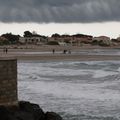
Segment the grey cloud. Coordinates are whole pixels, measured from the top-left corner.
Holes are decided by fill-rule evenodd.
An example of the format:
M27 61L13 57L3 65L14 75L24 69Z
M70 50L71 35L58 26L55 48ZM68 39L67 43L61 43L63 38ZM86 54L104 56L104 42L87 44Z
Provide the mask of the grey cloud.
M0 0L0 21L5 22L34 22L43 23L43 22L47 23L52 22L63 23L84 22L82 23L95 22L114 21L120 21L120 15L119 11L120 7L120 0L17 0Z

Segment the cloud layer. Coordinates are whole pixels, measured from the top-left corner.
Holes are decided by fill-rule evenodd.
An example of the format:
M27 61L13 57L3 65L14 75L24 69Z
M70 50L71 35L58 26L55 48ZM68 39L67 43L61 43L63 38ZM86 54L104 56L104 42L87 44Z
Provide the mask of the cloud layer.
M115 21L120 21L120 11L119 13L120 5L120 0L0 0L0 21L3 22L28 22L47 23L51 22L62 23L83 23L96 22Z

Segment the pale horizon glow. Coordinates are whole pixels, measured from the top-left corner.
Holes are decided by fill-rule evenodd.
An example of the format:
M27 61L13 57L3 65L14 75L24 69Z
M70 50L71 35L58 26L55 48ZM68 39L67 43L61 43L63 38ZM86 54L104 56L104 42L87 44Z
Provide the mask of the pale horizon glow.
M55 33L62 34L79 34L77 33L91 35L95 37L96 36L100 36L102 35L107 36L111 38L118 38L116 37L120 36L120 31L119 33L120 26L120 22L116 22L96 23L66 23L67 24L61 23L51 23L47 24L43 23L45 24L31 23L4 23L0 22L0 35L2 34L9 33L18 34L22 36L23 36L24 31L25 31L29 30L30 32L35 31L39 34L41 35L50 36Z

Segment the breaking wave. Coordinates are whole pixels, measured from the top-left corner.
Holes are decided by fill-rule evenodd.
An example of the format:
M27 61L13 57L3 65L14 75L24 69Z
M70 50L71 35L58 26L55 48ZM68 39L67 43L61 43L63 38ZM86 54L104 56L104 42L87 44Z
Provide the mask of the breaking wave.
M19 83L18 81L19 95L19 99L22 100L28 100L32 102L39 103L40 106L46 111L55 111L59 113L63 116L65 120L119 120L120 118L120 66L120 62L118 61L85 61L87 62L81 61L53 61L43 61L45 62L37 61L28 61L26 62L22 61L18 63L18 75Z

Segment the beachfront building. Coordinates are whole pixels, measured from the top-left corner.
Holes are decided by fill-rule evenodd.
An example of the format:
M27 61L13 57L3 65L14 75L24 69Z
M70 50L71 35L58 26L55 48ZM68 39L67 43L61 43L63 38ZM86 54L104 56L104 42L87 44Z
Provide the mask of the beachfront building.
M80 34L77 34L72 36L75 44L79 46L81 46L83 44L90 44L92 41L93 36Z
M120 35L117 39L118 42L120 42Z
M64 38L65 37L59 36L60 37L56 36L53 36L51 37L48 38L49 43L51 41L55 41L56 42L61 46L66 46L70 43L67 43Z
M46 43L47 42L47 38L40 37L34 36L30 37L21 37L19 38L19 42L22 44L29 44L42 45Z
M91 40L94 42L96 42L100 45L104 45L102 46L107 45L108 46L112 44L110 37L104 36L98 36L100 37L95 37Z
M115 39L110 40L112 41L113 45L118 46L120 45L120 36Z
M66 43L66 45L77 46L81 46L81 44L88 44L92 42L92 38L94 38L92 36L80 34L75 34L77 35L54 35L48 39L51 41L57 41L59 43Z

